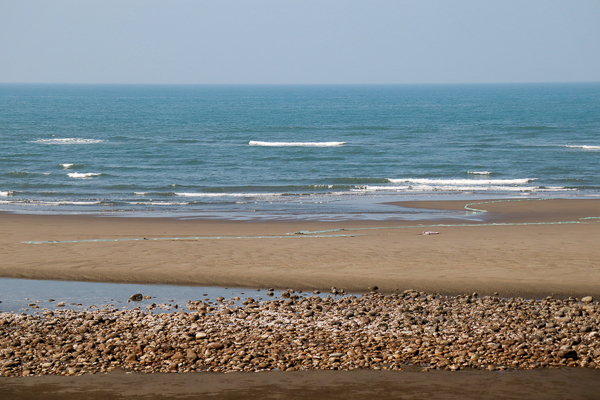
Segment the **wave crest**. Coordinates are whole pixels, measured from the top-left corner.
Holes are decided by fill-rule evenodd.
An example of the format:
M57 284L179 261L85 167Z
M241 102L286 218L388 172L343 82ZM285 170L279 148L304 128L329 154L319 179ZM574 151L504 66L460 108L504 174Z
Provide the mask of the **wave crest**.
M80 173L74 172L76 173L68 173L67 175L72 178L79 179L88 179L95 176L99 176L103 174L99 173Z
M282 193L175 193L176 196L191 197L263 197L282 196Z
M489 185L519 185L528 183L537 179L534 178L514 179L431 179L409 178L404 179L387 179L392 183L407 183L412 184L435 185L472 185L476 186Z
M600 146L594 145L565 145L565 147L570 148L577 148L587 150L600 150Z
M54 139L40 139L33 141L33 143L54 144L91 144L102 143L106 141L97 139L73 138L56 138Z
M467 171L468 174L479 175L489 175L492 173L489 171Z
M343 146L347 142L277 142L255 141L249 141L250 146L278 147L336 147Z

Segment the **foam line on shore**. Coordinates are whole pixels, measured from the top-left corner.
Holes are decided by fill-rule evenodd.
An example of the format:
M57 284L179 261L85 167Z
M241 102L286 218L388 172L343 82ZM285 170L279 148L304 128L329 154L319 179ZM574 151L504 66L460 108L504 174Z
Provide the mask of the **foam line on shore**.
M444 227L474 227L497 226L516 226L539 225L550 225L573 224L581 224L586 222L576 221L560 221L556 222L543 222L521 223L492 223L470 224L444 224L422 225L400 226L367 227L359 228L340 228L327 230L313 231L298 231L289 234L292 235L308 235L311 237L316 237L309 235L333 232L344 231L372 230L389 229L398 229L421 228ZM588 217L590 219L596 217Z
M109 239L95 239L75 240L53 241L27 241L21 243L28 244L47 244L70 243L82 243L105 242L143 241L168 241L191 240L209 240L232 239L278 239L283 238L304 237L302 236L291 236L287 235L243 236L219 236L179 237L144 238L131 238ZM303 236L309 238L321 238L366 236L365 235L345 234L338 234L336 235L319 235Z
M600 219L600 217L584 217L577 221L540 222L506 223L491 223L469 224L445 224L423 225L403 226L381 227L346 228L315 231L301 231L290 233L297 235L306 235L319 234L342 231L372 230L387 229L429 228L438 227L472 227L495 226L516 226L539 225L580 224L582 220ZM506 202L535 201L553 200L550 198L548 199L511 199L469 203L464 206L465 210L475 213L487 213L487 210L474 208L470 206L481 204L486 204Z
M510 202L533 201L539 201L552 200L552 198L547 198L543 199L510 199L496 200L480 202L469 203L464 206L464 210L471 211L477 213L487 213L488 211L484 209L479 209L471 207L471 206L475 205L486 204L499 203L506 202Z

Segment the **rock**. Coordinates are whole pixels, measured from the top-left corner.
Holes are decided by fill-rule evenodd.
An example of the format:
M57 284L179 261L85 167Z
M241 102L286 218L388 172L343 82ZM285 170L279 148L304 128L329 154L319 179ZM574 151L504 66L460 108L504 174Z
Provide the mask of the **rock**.
M129 297L129 300L134 301L142 301L143 299L143 295L140 293L136 293L138 294L134 294Z
M369 286L368 289L370 291L377 291L379 289L378 286Z
M403 364L428 365L427 369L490 369L581 367L600 369L600 304L593 302L582 304L575 300L546 299L536 302L521 298L505 299L497 297L444 296L415 291L385 295L377 293L343 297L324 297L289 294L289 299L246 301L242 304L216 307L201 301L189 301L188 306L198 307L198 311L160 314L161 310L172 310L173 304L157 304L152 312L139 309L125 310L110 307L80 311L61 308L42 312L43 316L0 312L0 372L2 376L74 375L86 372L99 373L121 368L142 372L231 371L334 369L400 369ZM566 324L560 318L570 319Z
M193 350L189 349L186 354L186 358L188 361L195 362L198 358L198 357L197 353Z
M591 296L586 296L581 299L581 302L588 304L593 302L593 297Z
M203 332L198 332L197 334L196 332L195 339L197 340L206 339L208 337L207 333Z

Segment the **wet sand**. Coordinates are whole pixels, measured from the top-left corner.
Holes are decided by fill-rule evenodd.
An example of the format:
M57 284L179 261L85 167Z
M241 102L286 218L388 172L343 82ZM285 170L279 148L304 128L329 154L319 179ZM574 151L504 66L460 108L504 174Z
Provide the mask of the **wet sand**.
M446 400L461 399L526 399L530 400L597 399L600 392L600 369L556 369L499 372L477 371L431 371L426 373L415 371L329 371L289 372L162 374L128 374L120 372L72 377L46 376L31 378L0 378L0 399L58 399L62 400L83 399L95 400L132 398L152 400L159 399L222 399L226 400L265 399L325 399L329 400L376 399Z
M240 222L205 220L179 220L163 218L131 218L0 214L0 277L107 282L286 288L327 290L333 286L350 291L365 291L368 286L376 285L384 292L413 289L445 294L478 293L537 298L548 295L567 296L600 295L599 245L600 219L580 219L600 216L600 200L545 200L490 203L473 206L489 210L472 221L449 220L416 222L412 221L276 222ZM28 241L61 241L70 240L189 237L187 236L224 237L220 239L183 240L150 240L73 243L25 244ZM400 203L406 207L462 209L467 202ZM290 232L329 230L338 231L323 234L349 236L315 237ZM475 224L504 223L535 223L535 225L477 225ZM279 238L233 238L265 235L284 236ZM421 236L422 231L437 231L439 235ZM556 221L577 223L536 225ZM429 226L442 223L450 226Z

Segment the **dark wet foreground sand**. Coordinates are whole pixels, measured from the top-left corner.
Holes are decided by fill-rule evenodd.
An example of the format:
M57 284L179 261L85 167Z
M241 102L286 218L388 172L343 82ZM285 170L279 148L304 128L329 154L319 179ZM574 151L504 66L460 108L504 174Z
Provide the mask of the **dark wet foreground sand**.
M138 399L224 399L228 400L265 399L325 399L329 400L338 399L425 399L429 400L476 399L600 399L600 369L565 369L527 370L500 372L478 371L432 371L428 372L412 371L325 371L240 373L140 374L118 372L72 377L47 376L31 378L0 378L0 399L59 399L63 400L82 399L96 400L133 398Z

